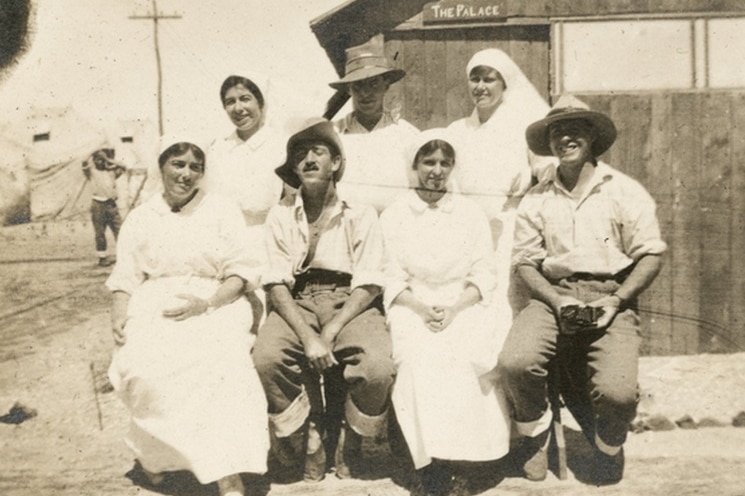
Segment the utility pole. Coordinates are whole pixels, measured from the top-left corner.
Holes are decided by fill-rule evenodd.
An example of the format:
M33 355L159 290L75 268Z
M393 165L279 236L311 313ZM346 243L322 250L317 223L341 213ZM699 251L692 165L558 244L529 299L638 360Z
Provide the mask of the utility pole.
M153 21L153 33L156 60L157 74L157 89L158 115L159 135L163 136L163 116L162 93L162 72L158 33L158 21L161 19L180 19L182 16L174 14L170 15L158 14L157 4L156 0L152 0L152 13L144 15L132 15L128 17L132 19L140 20L144 19Z

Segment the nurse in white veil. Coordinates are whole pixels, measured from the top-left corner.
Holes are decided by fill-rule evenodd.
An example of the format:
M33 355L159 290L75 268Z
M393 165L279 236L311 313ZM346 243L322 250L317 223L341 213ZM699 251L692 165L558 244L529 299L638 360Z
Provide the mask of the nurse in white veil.
M512 316L508 295L510 283L510 259L514 226L514 211L521 198L530 186L533 177L539 177L550 161L550 157L538 157L528 150L525 138L525 130L530 123L545 116L549 109L548 105L518 66L507 54L495 47L476 52L467 65L466 74L469 94L475 107L471 115L453 122L447 130L459 143L459 166L454 172L458 190L478 203L484 210L489 220L496 252L498 281L493 303L500 316L499 321L509 330Z

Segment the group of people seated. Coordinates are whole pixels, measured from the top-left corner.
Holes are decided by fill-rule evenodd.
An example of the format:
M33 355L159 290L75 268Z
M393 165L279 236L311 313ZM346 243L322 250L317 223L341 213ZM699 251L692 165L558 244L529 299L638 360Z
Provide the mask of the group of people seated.
M384 108L385 91L405 74L387 62L380 38L347 50L346 75L330 86L350 93L354 111L337 122L313 118L285 141L266 124L266 101L260 82L244 76L228 76L220 90L222 105L237 130L204 150L189 138L164 138L158 163L163 190L132 211L122 225L117 244L117 262L106 284L113 293L112 323L116 348L108 375L132 416L126 441L151 484L158 485L169 471L189 470L204 484L216 482L221 496L245 494L243 474L292 469L306 481L320 481L332 467L339 478L353 477L359 466L363 438L403 435L403 454L413 467L412 494L469 494L463 465L515 456L528 479L545 479L550 408L546 399L547 370L563 338L570 340L583 396L571 406L584 413L582 426L595 451L600 483L617 482L623 474L623 442L636 406L636 367L640 340L635 298L656 276L664 250L651 197L637 182L596 159L611 146L617 133L611 120L575 99L561 99L551 111L512 59L495 48L476 53L466 67L466 77L474 113L446 128L421 131ZM515 431L524 437L510 450Z

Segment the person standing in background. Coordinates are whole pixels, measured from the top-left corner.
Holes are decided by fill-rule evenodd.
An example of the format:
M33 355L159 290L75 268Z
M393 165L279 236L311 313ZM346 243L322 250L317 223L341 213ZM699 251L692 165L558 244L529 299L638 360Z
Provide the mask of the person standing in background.
M126 166L122 163L114 160L114 148L104 148L96 151L87 159L83 163L83 171L86 178L91 182L92 189L91 217L94 230L96 251L99 260L97 265L104 268L116 262L107 255L106 227L110 228L116 240L122 221L117 204L117 188L116 181L126 170Z
M345 76L338 81L330 83L331 88L348 91L352 99L353 111L333 123L343 142L347 163L345 182L339 185L339 190L346 198L362 204L372 205L379 213L409 188L410 181L406 156L408 143L418 135L417 128L398 116L396 112L385 108L384 103L385 96L390 86L405 76L405 71L392 67L385 58L383 36L375 36L367 43L347 49Z
M510 260L514 227L515 210L521 198L530 186L533 177L538 177L552 160L533 154L524 141L524 131L529 124L545 115L549 106L518 66L507 54L497 48L488 48L473 55L465 68L469 95L474 105L473 114L449 124L448 131L459 144L459 165L454 174L457 191L468 196L483 208L490 223L497 261L497 287L494 294L495 309L507 331L511 324L513 306L519 307L525 303L520 301L519 288L510 277Z
M265 260L264 231L263 226L269 209L279 201L283 186L282 181L274 174L274 169L284 159L284 145L277 131L266 124L267 112L266 90L268 86L266 79L256 76L251 79L242 75L231 75L225 79L220 88L220 97L223 108L235 129L229 136L215 139L206 152L211 165L205 173L204 182L205 191L224 197L238 204L243 214L250 244L245 249L258 260ZM254 311L254 334L263 320L265 308L265 295L260 288L247 295Z
M282 182L274 173L274 168L284 160L284 143L277 131L267 123L266 81L257 77L251 79L242 75L231 75L225 79L220 88L220 97L223 108L235 129L230 135L214 140L206 151L212 167L204 174L204 190L219 194L237 203L242 210L247 227L262 236L258 239L263 250L263 223L270 208L279 200L283 187Z

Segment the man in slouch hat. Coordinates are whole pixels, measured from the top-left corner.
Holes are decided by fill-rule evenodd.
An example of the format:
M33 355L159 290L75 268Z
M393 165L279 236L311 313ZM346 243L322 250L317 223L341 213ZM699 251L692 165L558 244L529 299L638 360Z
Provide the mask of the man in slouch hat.
M546 395L549 364L557 358L561 375L563 399L592 444L594 453L593 483L610 485L622 479L624 464L623 446L638 403L637 372L641 340L637 298L659 273L666 246L660 235L654 200L640 183L597 159L613 144L617 131L611 119L571 96L561 97L546 117L530 125L525 132L528 145L537 155L554 155L559 164L525 195L518 209L512 266L530 289L532 300L516 317L498 361L519 434L524 435L514 455L527 478L541 481L547 474L546 450L552 414Z
M409 166L405 158L408 144L418 133L417 128L399 116L400 109L386 109L385 98L390 86L405 77L405 71L391 65L385 56L383 35L377 35L364 44L351 47L346 50L345 77L329 84L332 88L348 92L352 100L353 111L334 123L344 145L347 162L346 180L339 187L340 191L356 201L372 205L379 213L410 187Z
M337 194L336 186L345 171L344 151L338 135L330 122L318 119L288 140L286 162L275 171L294 190L270 210L266 221L269 268L261 281L268 294L270 312L259 333L253 352L253 358L267 395L275 459L285 465L298 465L297 458L304 456L304 480L310 481L322 480L326 467L326 454L323 442L324 410L339 409L344 419L335 453L336 475L341 478L350 477L354 459L359 453L361 436L377 436L385 426L390 390L395 372L391 356L391 345L381 308L383 240L374 208L349 203ZM333 398L340 396L344 404L333 405ZM325 399L320 383L332 394ZM329 419L340 412L328 412ZM339 389L347 389L346 394L339 395Z

